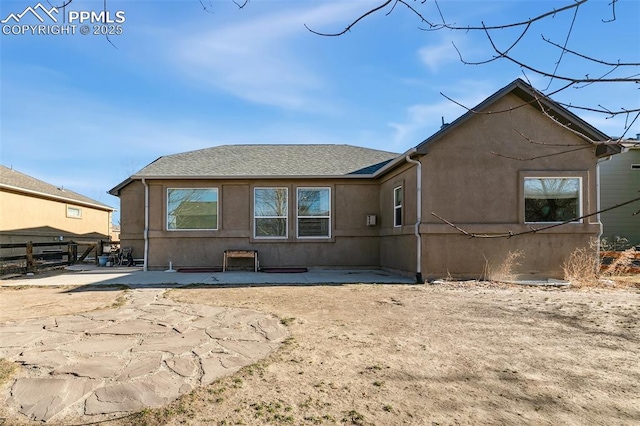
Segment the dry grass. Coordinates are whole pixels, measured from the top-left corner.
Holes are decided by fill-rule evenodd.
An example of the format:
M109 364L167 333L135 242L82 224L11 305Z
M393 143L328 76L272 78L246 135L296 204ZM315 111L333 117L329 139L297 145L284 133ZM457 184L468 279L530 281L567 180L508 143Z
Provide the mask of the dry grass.
M570 282L572 286L577 287L597 286L599 282L599 270L598 247L597 240L592 239L587 247L577 248L572 252L567 260L563 264L563 269L564 279Z
M17 369L17 364L3 358L0 358L0 385L1 385L9 381Z
M629 277L633 278L633 263L638 254L634 247L620 252L614 252L613 260L608 264L603 263L604 259L599 253L597 240L590 240L589 246L575 249L570 255L563 265L564 279L570 282L572 286L579 288L586 287L593 287L610 286L614 278L616 283L624 282L633 283L633 279L628 279Z
M495 269L487 262L484 273L490 281L503 282L512 282L518 279L517 269L521 264L519 260L524 256L524 252L520 250L509 251L503 262Z

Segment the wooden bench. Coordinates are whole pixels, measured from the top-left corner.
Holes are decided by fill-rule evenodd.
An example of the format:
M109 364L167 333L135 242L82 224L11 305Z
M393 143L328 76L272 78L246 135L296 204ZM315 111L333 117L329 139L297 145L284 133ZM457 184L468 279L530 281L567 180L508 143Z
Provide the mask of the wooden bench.
M254 258L254 272L258 272L258 267L259 263L258 258L258 250L224 250L223 267L223 272L227 272L228 263L228 259L233 258Z

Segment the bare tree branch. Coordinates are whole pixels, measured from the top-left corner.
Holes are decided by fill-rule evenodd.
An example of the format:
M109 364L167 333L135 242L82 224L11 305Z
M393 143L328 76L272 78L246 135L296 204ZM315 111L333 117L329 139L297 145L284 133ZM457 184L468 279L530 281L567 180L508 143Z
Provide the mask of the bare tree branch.
M604 83L640 83L640 74L634 74L626 77L606 78L590 78L588 75L584 77L579 78L560 75L545 71L534 67L512 57L506 52L501 51L496 45L488 30L485 34L494 50L499 56L519 66L524 69L528 70L542 76L546 77L570 82L574 84L579 83L589 83L593 82Z
M107 0L103 0L103 9L105 13L104 12L103 18L103 22L106 26L107 22ZM117 49L117 47L111 40L109 36L108 32L105 32L105 37L107 41L108 42L115 48Z
M476 62L472 62L464 60L462 54L453 41L452 43L458 54L461 62L466 65L483 65L497 60L501 58L501 56L495 56L489 59L482 61ZM506 49L505 53L506 53L513 49L522 40L529 29L531 25L527 25L523 31L517 39L512 43L510 47Z
M75 0L69 0L63 1L63 3L62 4L58 6L54 6L51 2L50 0L47 0L47 2L50 6L58 8L63 8L67 6L73 2Z
M432 215L441 221L457 230L459 232L471 238L483 238L487 239L502 238L510 238L523 235L536 233L561 226L571 223L580 221L586 218L590 217L609 211L640 201L640 197L638 197L633 199L596 212L591 213L551 225L546 226L539 228L532 228L529 230L516 233L512 232L497 234L478 234L469 232L445 219L433 212L430 213ZM640 211L633 214L640 214Z
M636 67L640 66L640 63L634 63L620 62L620 59L616 62L612 62L601 59L594 58L567 48L566 46L561 46L547 38L543 35L541 35L542 40L549 44L554 46L566 52L586 60L596 63L608 66L617 67L623 67L627 66Z
M576 20L579 7L574 8L574 14L563 46L561 49L560 57L556 63L556 65L552 74L555 76L556 75L563 58L566 52L566 48L573 30L574 25ZM546 90L548 90L552 83L554 78L552 77L549 81Z
M603 23L608 23L612 22L616 20L616 15L615 6L618 0L612 0L612 2L608 4L612 6L612 18L608 20L602 20Z
M558 14L565 11L578 8L589 0L578 0L561 8L552 10L527 20L517 22L491 26L485 26L484 24L481 26L464 26L464 27L448 25L443 25L444 28L452 30L475 31L498 30L506 29L521 26L527 26L533 23Z
M594 148L589 145L584 145L577 148L562 151L553 153L540 155L526 158L509 156L509 155L498 153L494 151L490 151L491 154L497 156L510 159L521 161L531 161L539 159L565 154L585 149Z
M353 27L359 22L368 16L373 14L391 4L395 0L386 0L385 2L374 8L366 12L357 18L348 25L343 31L334 33L325 33L313 30L305 24L304 25L306 29L313 33L317 35L326 36L339 36L344 34L350 31L352 27Z
M202 8L205 12L213 14L214 13L212 9L213 5L209 1L209 6L205 5L203 1L204 0L198 0Z
M530 101L523 101L520 105L503 110L481 111L472 109L444 94L445 93L440 92L440 95L457 105L472 113L481 115L483 114L490 115L508 112L510 112L528 105L537 104L539 103L538 99L533 99ZM566 89L567 88L571 87L574 83L569 83L564 86L548 94L543 96L547 98Z
M237 5L239 9L243 9L249 2L249 0L245 0L242 2L238 2L237 0L233 0L233 3Z

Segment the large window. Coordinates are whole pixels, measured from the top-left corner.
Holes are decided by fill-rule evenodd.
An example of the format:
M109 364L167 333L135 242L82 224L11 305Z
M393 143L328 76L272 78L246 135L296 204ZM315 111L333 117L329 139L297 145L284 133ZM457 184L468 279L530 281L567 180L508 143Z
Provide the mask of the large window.
M297 234L299 238L330 238L331 220L330 222L331 213L330 188L297 188Z
M398 227L402 226L403 212L403 195L402 186L394 188L394 227Z
M288 193L287 188L254 188L254 238L287 238L288 198Z
M549 178L527 177L524 180L525 216L525 222L564 222L581 216L581 178L576 177L566 178Z
M181 188L177 189L171 188L167 192L167 230L218 230L218 188Z

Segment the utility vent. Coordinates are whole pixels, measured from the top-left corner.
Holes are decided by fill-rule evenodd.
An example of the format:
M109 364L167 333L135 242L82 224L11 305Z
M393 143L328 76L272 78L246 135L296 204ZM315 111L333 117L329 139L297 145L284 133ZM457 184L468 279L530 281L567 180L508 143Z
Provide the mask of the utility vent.
M640 164L632 164L631 167L632 170L640 170Z
M366 218L366 225L369 226L375 226L376 224L376 219L377 219L376 215L367 215Z

